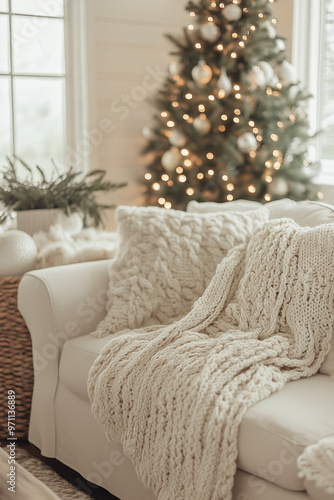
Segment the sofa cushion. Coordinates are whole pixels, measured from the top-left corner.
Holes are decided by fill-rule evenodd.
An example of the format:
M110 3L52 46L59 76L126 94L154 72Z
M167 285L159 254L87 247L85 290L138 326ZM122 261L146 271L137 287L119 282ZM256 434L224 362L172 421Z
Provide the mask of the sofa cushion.
M101 336L128 328L134 329L155 324L169 324L187 314L195 301L202 295L214 274L217 265L233 247L248 240L261 225L268 220L268 211L262 206L250 214L241 212L198 214L155 207L125 207L118 207L116 215L120 240L116 257L110 262L109 273L110 279L106 317L97 328L96 336Z
M95 360L98 356L106 344L113 338L115 338L123 333L111 334L100 338L90 335L86 335L69 340L64 345L61 357L59 371L59 378L73 393L85 400L89 400L87 388L88 373Z
M312 444L334 432L334 379L321 374L317 374L311 378L303 379L286 384L283 389L248 409L244 416L239 430L238 457L238 468L288 489L300 491L304 489L303 482L298 476L296 460L306 446ZM67 342L64 347L60 363L60 379L67 388L83 399L88 400L87 385L88 373L93 363L105 345L113 338L127 333L122 332L101 338L89 336L77 337Z
M298 471L296 460L306 447L329 435L334 432L334 379L318 373L314 376L287 383L281 390L251 407L244 415L239 431L239 456L238 465L241 469L266 479L282 487L293 490L304 490L302 479L298 477Z
M334 206L325 203L314 201L304 201L296 202L290 199L284 199L266 203L265 205L270 214L270 219L286 217L291 218L301 226L306 226L313 227L320 224L330 223L334 223ZM253 210L258 207L261 203L245 200L234 200L236 201L222 203L206 202L200 203L196 201L190 201L187 207L187 212L207 213L233 210L244 211Z

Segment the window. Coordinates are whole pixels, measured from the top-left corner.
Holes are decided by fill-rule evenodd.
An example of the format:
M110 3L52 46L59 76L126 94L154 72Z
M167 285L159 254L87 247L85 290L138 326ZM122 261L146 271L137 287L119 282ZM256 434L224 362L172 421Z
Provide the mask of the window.
M334 51L334 0L294 0L293 51L293 63L296 67L298 76L303 84L313 96L309 101L309 113L311 133L319 131L311 147L310 151L312 158L321 162L321 173L318 180L323 184L334 184Z
M82 103L86 101L86 75L83 53L85 46L83 42L84 22L84 1L78 0L0 0L0 161L3 165L6 156L16 155L33 165L37 163L46 168L51 167L51 158L61 165L73 164L74 153L87 119ZM80 167L85 169L88 159L81 158Z

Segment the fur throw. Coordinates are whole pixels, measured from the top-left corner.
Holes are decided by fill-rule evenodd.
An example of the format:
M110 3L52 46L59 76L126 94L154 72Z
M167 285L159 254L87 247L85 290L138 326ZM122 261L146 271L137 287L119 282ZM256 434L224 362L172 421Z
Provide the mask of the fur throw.
M63 216L60 222L51 226L48 232L38 232L33 237L37 247L37 269L43 268L89 261L107 259L113 258L116 252L118 241L118 237L117 233L98 230L94 228L83 229L82 220L78 214L73 214L68 217Z
M236 468L238 427L247 408L283 387L286 382L315 374L329 350L334 323L334 225L323 225L312 229L300 227L288 218L266 223L247 243L243 243L231 250L218 266L215 275L204 293L185 317L169 326L123 333L109 342L95 362L90 372L88 386L93 412L105 428L108 438L122 443L125 454L130 457L143 483L153 490L159 500L230 500Z

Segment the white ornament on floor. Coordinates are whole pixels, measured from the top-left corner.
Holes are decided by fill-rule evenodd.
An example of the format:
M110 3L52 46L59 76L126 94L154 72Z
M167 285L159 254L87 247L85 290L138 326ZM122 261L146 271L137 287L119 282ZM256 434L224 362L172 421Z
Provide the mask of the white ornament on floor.
M8 276L20 276L36 267L37 250L35 242L29 235L22 231L14 230L9 230L0 236L0 253L1 257L0 262L0 278Z

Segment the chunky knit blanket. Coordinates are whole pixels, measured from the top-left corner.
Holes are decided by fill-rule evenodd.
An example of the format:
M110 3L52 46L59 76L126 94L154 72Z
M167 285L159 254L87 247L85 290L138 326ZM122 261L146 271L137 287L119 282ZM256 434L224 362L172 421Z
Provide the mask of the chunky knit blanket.
M249 241L232 249L218 266L215 275L206 290L186 316L170 325L125 333L110 341L92 367L88 383L93 412L105 427L108 438L122 443L125 454L130 457L143 483L154 491L159 500L230 500L236 468L238 427L247 408L278 390L287 382L315 374L330 347L334 318L334 225L323 225L312 229L300 227L287 218L266 223Z

